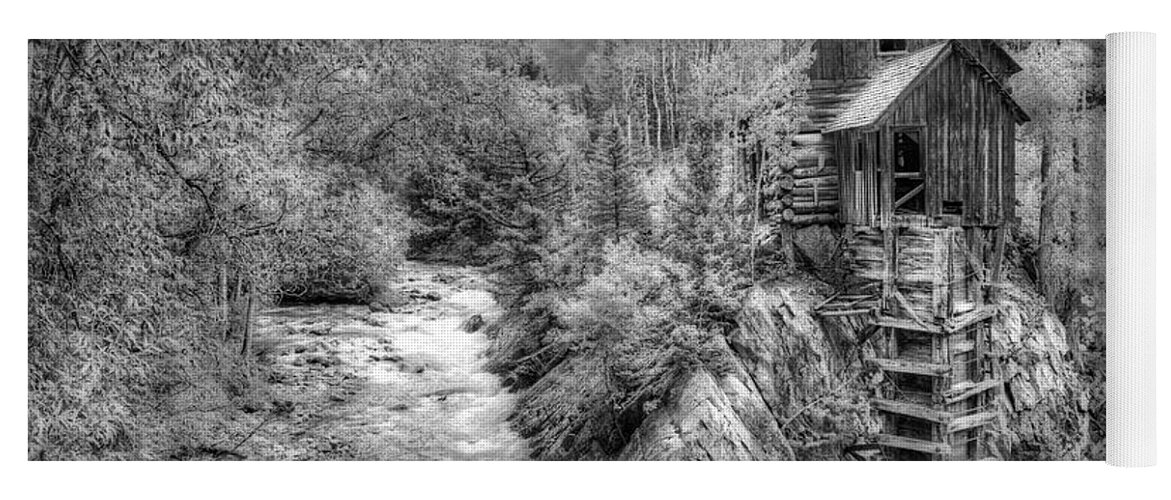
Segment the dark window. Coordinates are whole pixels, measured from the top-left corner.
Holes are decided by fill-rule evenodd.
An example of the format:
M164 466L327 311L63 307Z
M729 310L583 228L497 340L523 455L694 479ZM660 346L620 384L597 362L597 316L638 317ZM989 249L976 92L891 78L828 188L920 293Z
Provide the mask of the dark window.
M925 213L925 183L920 134L919 130L905 130L894 133L894 150L893 154L895 185L894 193L896 213L902 213L921 214Z
M906 131L896 132L894 136L895 142L895 172L900 173L922 173L922 165L920 159L920 150L919 131Z
M902 53L907 51L907 39L882 39L878 41L878 54Z

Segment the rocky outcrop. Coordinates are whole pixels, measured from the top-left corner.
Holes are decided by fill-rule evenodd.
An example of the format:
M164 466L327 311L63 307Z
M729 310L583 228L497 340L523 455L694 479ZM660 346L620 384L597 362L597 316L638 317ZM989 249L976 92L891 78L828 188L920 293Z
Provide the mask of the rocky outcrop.
M744 381L748 376L743 372L718 376L702 369L685 376L672 391L665 405L643 423L619 457L625 460L771 460L789 458L777 422L754 387Z
M1074 368L1064 326L1047 307L1044 300L1018 279L1004 284L1001 291L1000 314L993 324L992 337L996 350L1003 353L1004 397L1001 402L1005 410L1005 418L997 424L993 453L1000 458L1027 460L1075 460L1081 458L1090 444L1088 437L1088 392Z
M599 367L585 369L572 353L561 353L557 367L525 391L515 422L525 428L523 434L540 438L550 453L536 458L615 458L637 460L716 460L839 459L844 446L868 442L880 429L868 401L880 379L860 361L869 348L859 335L866 323L858 317L816 319L810 312L831 292L826 284L809 277L795 276L780 282L758 286L747 293L736 327L725 339L731 367L719 373L701 365L676 376L642 418L618 453L612 453L614 442L584 446L572 436L598 424L577 421L573 414L604 403L599 393L582 390L600 385L588 382ZM1003 419L993 428L992 455L1004 459L1079 459L1087 446L1086 391L1071 364L1063 326L1028 286L1009 283L1002 289L1000 315L994 320L992 337L998 351L1004 352ZM594 413L599 421L605 413Z
M863 436L877 430L877 423L871 418L860 356L864 347L858 344L857 335L864 325L859 321L848 319L818 320L811 310L831 292L828 286L807 276L796 275L783 281L753 288L747 293L737 327L728 337L728 343L781 427L785 442L789 443L796 459L838 459L843 446L853 444Z

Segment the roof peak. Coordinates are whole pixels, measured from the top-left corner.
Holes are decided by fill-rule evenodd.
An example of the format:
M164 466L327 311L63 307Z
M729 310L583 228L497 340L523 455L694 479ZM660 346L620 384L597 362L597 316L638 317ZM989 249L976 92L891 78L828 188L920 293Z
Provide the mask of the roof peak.
M1012 98L1003 83L957 38L935 43L906 54L891 58L877 71L846 107L822 132L827 133L852 128L872 125L885 118L894 103L898 102L903 95L916 85L923 75L932 70L946 57L953 52L964 58L970 65L989 79L1017 116L1019 121L1028 121L1028 116Z

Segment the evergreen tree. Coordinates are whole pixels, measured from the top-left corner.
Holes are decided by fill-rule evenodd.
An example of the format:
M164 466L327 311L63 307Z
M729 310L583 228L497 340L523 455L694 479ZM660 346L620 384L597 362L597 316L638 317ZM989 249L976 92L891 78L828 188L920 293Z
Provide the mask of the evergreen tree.
M606 240L616 242L628 236L641 236L648 232L650 225L648 214L649 206L641 190L635 163L628 147L616 127L600 136L590 154L590 180L585 194L586 218L592 231Z

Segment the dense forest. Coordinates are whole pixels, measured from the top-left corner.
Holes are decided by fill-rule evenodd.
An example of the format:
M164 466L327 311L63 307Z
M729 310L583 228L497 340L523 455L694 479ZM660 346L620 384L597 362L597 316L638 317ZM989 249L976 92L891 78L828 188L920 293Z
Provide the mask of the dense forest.
M258 307L336 302L392 309L404 300L385 284L411 260L481 268L504 313L487 327L489 368L519 395L510 425L528 442L530 457L550 459L679 458L656 447L654 435L685 407L688 390L733 392L730 380L748 381L741 392L764 392L762 411L745 412L730 398L754 444L710 458L829 458L870 430L864 396L869 373L835 361L856 355L814 337L790 305L785 325L761 310L818 299L842 281L836 227L788 230L779 218L781 173L795 164L793 141L808 111L809 69L816 55L811 41L686 40L640 41L32 41L28 44L28 455L36 459L185 458L252 437L256 427L293 411L270 393L275 378L252 328ZM1018 219L1007 249L1016 293L1042 305L1022 316L1056 315L1066 348L1053 363L1084 417L1070 417L1053 408L1014 413L1011 458L1102 458L1105 445L1105 143L1104 44L1100 41L1004 40L1003 45L1024 69L1011 80L1014 96L1032 117L1016 137ZM787 358L745 357L759 342L776 342ZM1040 437L1045 426L1063 430L1076 445ZM1034 366L1037 353L1020 350L1020 366ZM761 161L741 161L748 143Z

